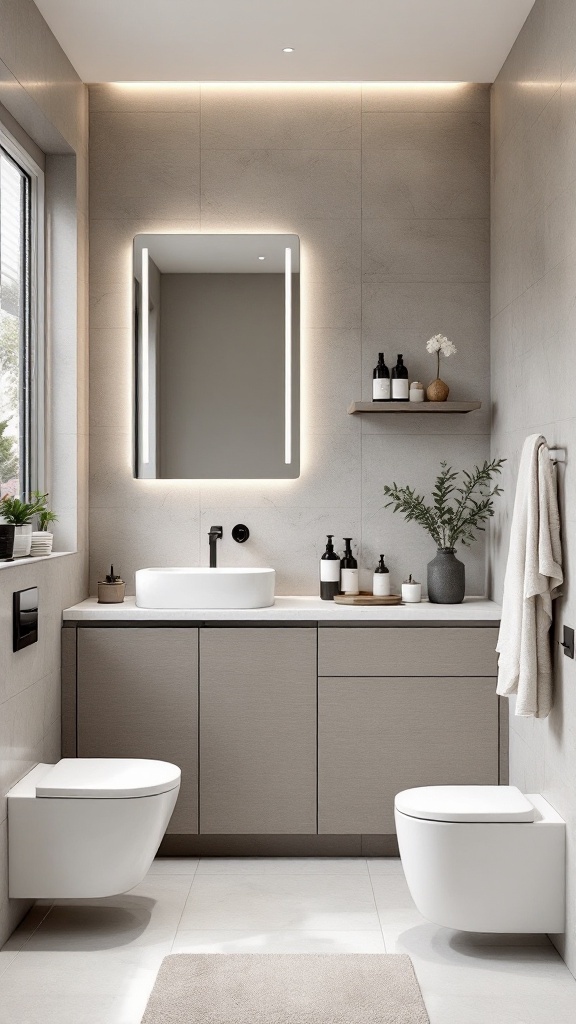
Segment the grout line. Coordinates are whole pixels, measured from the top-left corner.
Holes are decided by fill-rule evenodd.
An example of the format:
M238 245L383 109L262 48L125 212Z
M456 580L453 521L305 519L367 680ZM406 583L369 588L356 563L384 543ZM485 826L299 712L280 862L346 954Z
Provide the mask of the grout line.
M5 968L0 969L0 976L4 975L8 969L9 970L20 953L25 952L26 948L33 937L49 915L53 908L54 904L52 903L46 907L46 913L41 917L36 926L32 930L20 948L14 951L14 956L10 959ZM37 905L35 903L16 930L23 925L27 917L35 908ZM12 951L2 948L3 953L9 953Z
M374 902L374 906L377 914L380 932L381 932L384 948L384 952L387 952L385 938L380 915L377 903L374 889L372 876L370 870L368 863L368 858L365 858L366 866L370 882L370 885L373 897Z
M198 868L200 862L200 858L197 859L196 867L192 875L188 889L177 924L175 929L170 947L170 953L172 953L176 939L188 901L192 887Z

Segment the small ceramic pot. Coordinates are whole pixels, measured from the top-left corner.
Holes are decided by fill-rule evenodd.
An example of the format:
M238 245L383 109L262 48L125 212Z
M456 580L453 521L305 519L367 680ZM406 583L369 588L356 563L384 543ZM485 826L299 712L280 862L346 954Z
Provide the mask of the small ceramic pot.
M409 394L409 398L410 402L423 402L425 398L425 390L423 386L420 382L413 382L410 386Z
M435 557L427 566L428 599L431 603L448 604L454 604L463 602L465 591L465 566L456 556L453 548L439 548Z
M438 378L428 385L427 390L427 400L433 402L443 402L447 400L449 393L449 387L445 382Z
M110 583L103 581L98 581L98 603L122 603L125 598L125 582L121 581Z
M13 556L15 528L13 524L6 524L0 523L0 561L13 561Z
M413 581L411 582L402 582L402 601L405 603L419 603L421 600L421 583Z
M14 558L21 558L29 556L31 547L32 537L32 523L14 527L15 531L13 555Z

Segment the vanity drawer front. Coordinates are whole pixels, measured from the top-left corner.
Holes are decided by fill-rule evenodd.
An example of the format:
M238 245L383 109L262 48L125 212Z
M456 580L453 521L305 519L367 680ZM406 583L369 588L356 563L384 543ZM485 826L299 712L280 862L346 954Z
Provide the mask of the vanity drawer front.
M319 679L319 740L318 765L319 834L394 834L394 798L397 793L408 788L433 785L497 785L499 751L498 703L494 678L333 678Z
M494 628L447 627L431 628L364 627L334 628L327 627L318 629L319 663L319 676L495 676L497 672L497 657L495 652L498 630Z

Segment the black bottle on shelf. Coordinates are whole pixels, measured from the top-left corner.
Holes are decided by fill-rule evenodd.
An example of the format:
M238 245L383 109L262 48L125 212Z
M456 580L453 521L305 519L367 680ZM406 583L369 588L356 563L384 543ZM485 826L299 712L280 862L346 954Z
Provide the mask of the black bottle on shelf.
M391 373L391 396L393 401L409 401L409 390L408 369L404 366L402 353L397 356L397 362Z
M390 401L391 397L390 372L384 361L384 355L381 351L378 356L378 362L373 372L373 380L372 401Z
M345 547L345 553L341 560L341 571L340 584L342 593L357 595L359 592L358 562L352 553L351 544L352 538L344 537Z
M320 562L320 596L322 600L333 600L336 595L340 593L340 572L341 564L340 557L335 553L333 543L333 535L327 535L327 543L325 552L322 556Z

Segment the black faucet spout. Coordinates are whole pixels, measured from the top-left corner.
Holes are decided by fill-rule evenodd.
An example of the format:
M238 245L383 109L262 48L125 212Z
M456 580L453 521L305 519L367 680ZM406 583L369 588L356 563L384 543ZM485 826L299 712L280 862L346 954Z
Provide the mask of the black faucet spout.
M222 526L212 526L210 529L208 534L209 538L210 562L210 568L217 568L217 540L223 538L223 530Z

